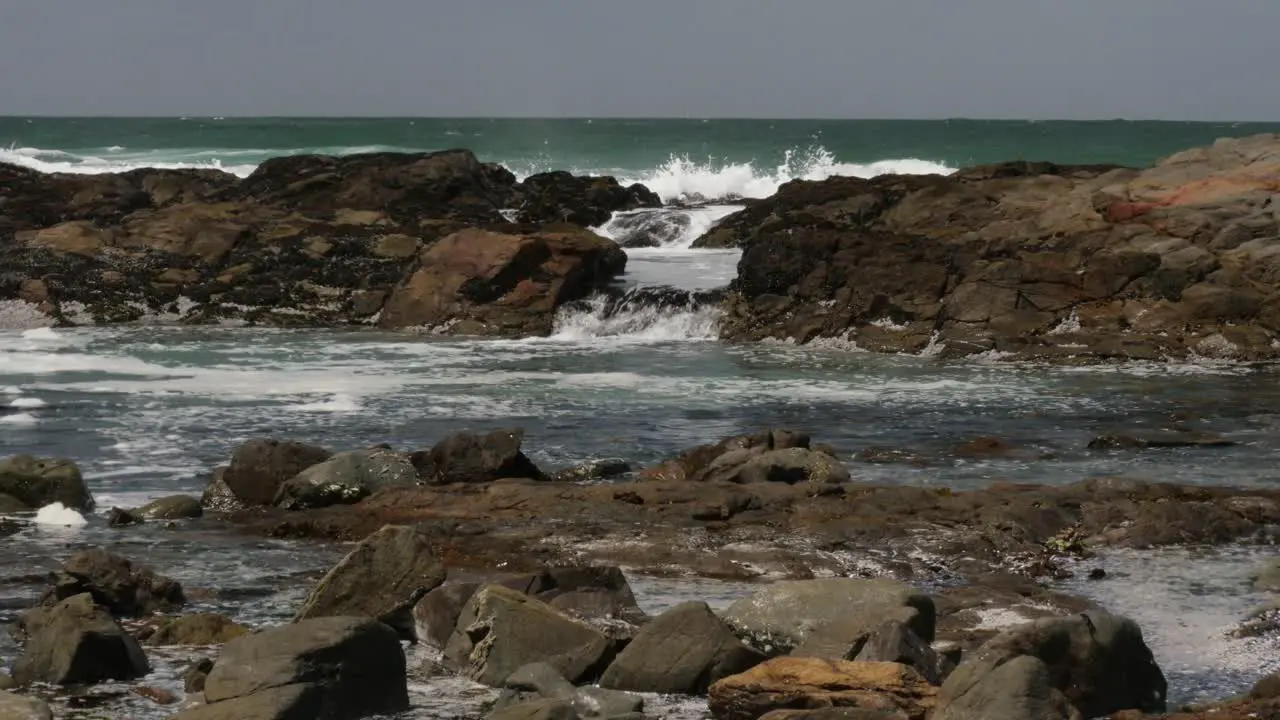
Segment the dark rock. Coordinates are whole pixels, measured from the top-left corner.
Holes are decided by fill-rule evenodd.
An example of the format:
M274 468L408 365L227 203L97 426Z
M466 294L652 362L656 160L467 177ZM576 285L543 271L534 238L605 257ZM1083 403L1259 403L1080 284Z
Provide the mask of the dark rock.
M481 435L465 432L448 436L430 450L413 454L413 463L423 481L431 485L462 484L478 484L506 478L544 479L544 475L522 451L523 429L504 429Z
M340 453L301 472L281 485L273 504L289 510L327 507L333 505L355 503L377 490L390 485L411 486L417 483L417 474L407 455L386 449L377 448Z
M131 511L115 507L108 511L106 518L107 525L110 527L125 527L143 523L144 519L139 515Z
M177 495L158 499L136 510L137 515L150 519L189 519L198 518L203 515L203 508L199 499L185 495Z
M41 605L50 606L68 598L85 593L91 594L93 601L117 616L134 616L181 607L186 601L181 584L144 567L135 567L131 561L102 549L92 549L79 552L70 557L54 577L54 586L42 596Z
M442 650L452 635L459 616L470 599L485 584L480 582L448 582L433 589L420 599L413 609L417 641Z
M1273 673L1257 681L1248 695L1253 699L1268 700L1280 698L1280 673Z
M813 580L777 582L730 606L724 614L725 621L750 644L772 655L793 651L798 655L831 659L844 659L884 621L894 619L906 622L923 641L932 642L934 635L935 610L933 600L898 581L830 578Z
M415 528L402 526L387 526L363 541L327 573L313 589L297 614L295 620L332 616L349 616L383 618L410 612L423 596L444 582L445 572L429 536Z
M869 634L862 646L852 659L859 662L889 662L903 664L913 668L932 684L939 686L944 678L939 674L940 658L930 645L917 636L905 623L893 620L883 623Z
M1088 445L1089 449L1132 449L1198 447L1225 447L1234 446L1237 442L1214 435L1190 432L1142 432L1100 436L1090 441Z
M58 685L95 683L107 680L131 680L146 675L150 670L145 655L135 639L120 627L105 608L95 605L92 596L86 593L65 599L50 607L38 608L27 613L22 620L27 639L23 653L14 665L14 679L24 685L34 682L45 682Z
M748 670L765 659L763 655L741 643L734 635L731 629L702 602L689 602L668 610L643 627L605 672L599 684L604 687L641 692L696 695L705 694L710 684L729 676Z
M245 504L240 500L226 483L226 474L228 467L218 467L213 471L207 484L202 493L200 502L202 507L218 512L228 512L246 508Z
M201 613L176 617L161 624L153 634L145 640L147 644L153 646L201 646L220 645L250 632L248 628L221 615L210 613Z
M1020 655L995 668L964 693L955 697L945 696L933 718L937 720L1080 720L1080 714L1068 701L1061 691L1052 685L1048 667L1037 657L1026 655Z
M307 469L330 458L332 454L322 448L297 442L268 439L254 439L244 443L236 449L222 479L237 499L246 505L270 505L275 500L282 484Z
M580 682L598 674L614 655L611 643L599 632L581 623L568 619L546 604L514 590L491 585L478 590L461 612L455 632L444 649L444 660L447 667L478 682L498 687L516 670L533 662L544 662L558 670L571 682Z
M613 177L577 177L561 170L531 176L522 183L519 191L521 199L517 216L520 222L535 224L566 222L588 227L600 225L607 221L614 212L644 207L660 207L661 199L642 185L620 186Z
M203 692L208 675L214 667L214 661L209 658L202 658L190 664L183 672L184 692L188 695Z
M1083 717L1094 717L1129 709L1163 713L1165 708L1166 684L1164 676L1143 639L1141 631L1133 621L1099 612L1087 612L1072 617L1046 619L1007 630L991 640L959 666L943 685L940 696L942 708L957 703L966 708L978 708L965 697L973 692L985 702L1017 679L1020 694L1012 697L1011 702L1023 703L1027 696L1047 703L1043 686L1037 679L1041 671L1034 663L1024 664L999 683L989 676L1018 657L1030 657L1045 666L1053 688L1061 692Z
M409 708L404 654L393 630L368 618L328 617L307 620L235 639L226 645L206 679L204 693L209 705L179 714L181 720L220 718L284 718L320 717L338 720L356 720L373 715L398 713Z
M84 512L92 510L95 505L77 466L69 460L38 458L27 455L19 455L0 461L0 494L8 495L33 510L55 503Z

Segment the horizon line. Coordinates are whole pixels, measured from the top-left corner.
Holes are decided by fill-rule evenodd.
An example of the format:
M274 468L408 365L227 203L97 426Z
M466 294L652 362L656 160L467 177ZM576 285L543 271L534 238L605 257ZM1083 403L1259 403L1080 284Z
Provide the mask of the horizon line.
M867 116L859 117L831 116L799 117L729 116L638 116L616 115L586 116L482 115L282 115L140 114L2 114L0 119L9 120L314 120L444 120L467 121L627 121L721 122L726 121L755 122L986 122L1067 123L1139 122L1148 123L1195 124L1280 125L1280 120L1234 119L1204 119L1100 117L1090 118L1049 117L910 117Z

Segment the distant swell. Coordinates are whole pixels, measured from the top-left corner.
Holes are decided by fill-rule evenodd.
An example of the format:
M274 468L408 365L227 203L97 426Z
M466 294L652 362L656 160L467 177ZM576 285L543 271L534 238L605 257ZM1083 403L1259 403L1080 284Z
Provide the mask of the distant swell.
M641 182L669 203L698 203L769 197L784 183L795 179L818 180L837 175L864 177L893 173L906 174L951 173L954 169L939 163L918 159L887 159L869 163L843 163L823 146L787 150L782 161L773 167L757 162L727 162L710 158L703 160L674 155L657 167L639 170L554 165L554 159L538 162L538 169L566 169L578 174L613 174L626 183ZM314 153L337 155L387 151L422 152L420 149L373 145L367 146L276 149L238 149L192 148L135 150L115 145L81 152L26 147L0 148L0 162L15 164L44 172L91 174L127 171L142 168L179 169L217 169L246 178L259 164L272 157ZM503 163L522 178L535 170L527 161L498 158L482 158Z

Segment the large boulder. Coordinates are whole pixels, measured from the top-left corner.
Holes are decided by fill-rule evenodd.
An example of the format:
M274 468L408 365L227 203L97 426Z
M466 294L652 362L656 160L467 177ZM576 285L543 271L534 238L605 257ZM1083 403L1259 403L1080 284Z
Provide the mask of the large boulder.
M410 486L416 484L418 478L414 467L407 455L383 448L375 448L339 453L301 472L281 485L273 504L286 509L296 510L354 503L382 487L395 485Z
M1081 720L1081 715L1070 703L1062 692L1053 686L1048 667L1038 658L1028 655L1021 655L994 669L961 695L944 702L934 715L933 720Z
M27 509L34 510L55 503L84 512L94 509L94 502L75 463L68 460L35 457L28 455L19 455L0 461L0 497L8 496Z
M852 659L861 662L892 662L910 666L933 685L940 685L943 679L944 671L951 669L949 661L941 657L931 646L918 636L903 622L896 620L889 620L877 627L868 634L862 646Z
M297 442L271 439L252 439L242 444L235 450L228 466L221 476L221 480L238 500L246 505L271 505L276 498L282 484L308 468L331 458L331 453L322 448Z
M182 606L186 601L182 587L178 582L158 574L146 567L137 567L128 559L99 548L79 552L71 556L54 576L54 585L43 595L42 604L48 606L83 593L89 593L95 602L117 616L138 616Z
M608 221L614 212L646 207L661 207L661 198L639 183L624 188L612 177L575 176L565 171L553 171L530 176L520 185L517 219L522 223L540 224L566 222L588 227L601 225Z
M725 621L747 642L771 655L793 652L797 655L830 659L852 659L870 634L885 620L901 620L926 643L934 639L935 610L932 600L908 585L894 580L874 580L843 578L826 579L778 582L734 603L724 614Z
M150 671L147 659L138 642L113 619L107 609L94 604L93 597L87 593L65 599L51 607L34 609L22 617L21 625L27 636L23 653L14 665L14 679L23 684L42 682L61 685L94 683L110 680L131 680L145 675Z
M814 709L844 707L901 713L911 720L924 720L935 705L937 690L910 668L894 663L865 663L804 658L779 658L765 662L744 673L726 678L712 685L709 692L708 705L715 720L754 720L774 710L789 709Z
M389 619L393 616L408 612L424 595L445 581L445 570L428 536L416 528L404 526L386 526L362 541L324 576L312 590L295 616L295 621L328 616L358 616Z
M999 681L987 679L1014 659L1026 656L1037 659L1044 665L1052 687L1061 692L1083 717L1097 717L1132 708L1146 712L1164 712L1166 704L1166 681L1136 623L1126 618L1093 611L1065 618L1048 618L1007 630L989 641L964 661L943 684L940 695L941 707L958 706L956 718L969 717L961 713L980 707L1002 688L1011 688L1009 703L1019 703L1034 697L1037 703L1055 701L1054 697L1046 697L1037 678L1040 671L1032 664L1023 664L1016 670L1006 670Z
M53 720L53 715L49 704L37 698L24 696L0 690L0 720Z
M489 585L478 590L463 609L454 632L444 648L444 666L481 683L498 687L517 669L534 662L543 662L553 667L573 683L591 679L599 674L616 653L612 642L597 630L564 616L548 605L521 592L500 586Z
M328 617L304 621L237 638L225 646L204 683L207 706L179 714L180 720L210 720L233 717L242 720L285 720L295 718L323 718L335 720L355 720L376 715L397 713L408 709L406 661L396 634L389 627L368 618Z
M421 252L418 269L397 285L383 307L378 324L385 328L427 328L459 335L496 336L548 335L552 331L556 311L562 304L585 297L625 271L626 255L615 243L585 230L571 227L529 235L514 235L469 228L443 238Z
M700 479L715 482L751 483L776 482L792 485L807 483L819 486L829 484L847 483L851 478L847 467L829 454L805 448L795 447L786 449L760 451L756 449L743 449L726 453L712 462Z
M506 478L544 479L544 475L522 451L524 430L517 428L496 430L484 435L467 432L459 432L446 437L429 450L415 453L412 460L420 478L429 485L464 484L484 483Z
M672 608L645 625L606 670L599 684L603 687L642 692L695 695L705 694L711 684L725 677L743 672L765 660L762 654L742 644L727 625L703 602L688 602Z

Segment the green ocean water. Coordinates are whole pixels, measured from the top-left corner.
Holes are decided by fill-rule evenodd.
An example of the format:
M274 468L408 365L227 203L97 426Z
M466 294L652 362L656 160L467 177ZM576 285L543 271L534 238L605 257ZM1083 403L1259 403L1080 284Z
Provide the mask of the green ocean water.
M15 162L48 171L99 172L146 166L172 167L215 166L243 175L267 157L308 152L337 154L377 150L424 151L468 147L486 161L501 162L520 175L552 169L608 174L651 183L664 195L768 194L779 182L796 177L818 178L833 174L872 175L887 172L939 172L966 165L1014 159L1145 165L1180 149L1209 143L1221 137L1280 131L1280 123L1211 123L1124 121L1050 121L732 120L510 119L58 118L0 118L0 161Z

